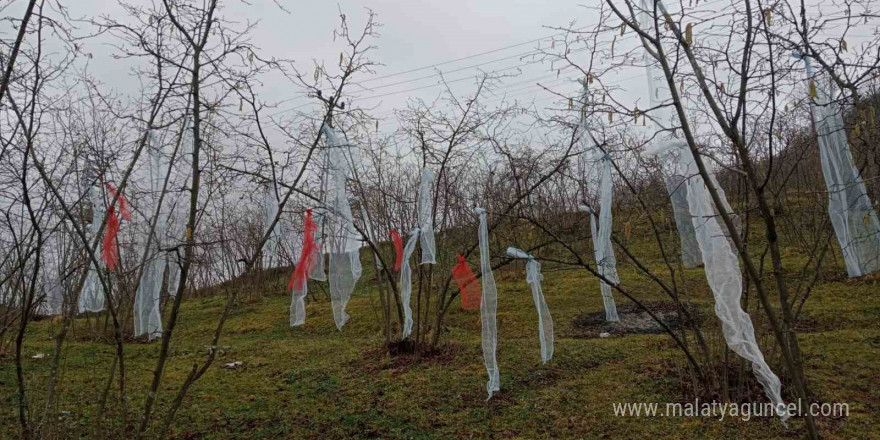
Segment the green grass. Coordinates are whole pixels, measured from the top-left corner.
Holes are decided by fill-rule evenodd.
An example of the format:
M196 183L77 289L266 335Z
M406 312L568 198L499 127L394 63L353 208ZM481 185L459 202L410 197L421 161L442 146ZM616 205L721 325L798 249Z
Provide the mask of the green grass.
M679 383L685 361L666 335L640 335L602 339L580 339L571 322L580 313L600 312L602 305L596 280L582 270L545 270L544 290L556 325L556 354L547 366L540 363L536 312L520 265L499 272L498 359L501 370L501 392L487 402L478 312L453 311L448 318L440 353L417 362L408 357L391 358L381 350L382 338L378 322L378 297L363 281L348 308L351 320L341 333L334 326L329 301L309 302L305 327L288 328L289 297L283 294L281 279L267 283L264 292L251 292L235 309L226 326L217 363L191 389L174 423L172 437L209 439L460 438L803 438L802 420L793 420L788 431L774 418L719 421L707 418L614 418L613 402L685 402ZM811 328L800 335L809 384L822 402L848 402L849 418L818 420L825 439L877 438L880 395L875 389L880 376L880 299L877 279L849 281L837 275L839 269L827 271L804 310ZM91 438L97 402L113 357L114 346L87 338L87 321L79 320L64 350L58 437ZM159 396L157 418L161 418L193 363L201 363L224 302L223 295L185 300ZM27 334L25 369L33 417L41 416L52 345L50 336L58 327L49 320L34 323ZM131 414L140 414L160 344L126 344L128 407ZM0 359L0 439L18 437L15 367L10 357ZM629 264L621 261L621 279L644 301L663 301L658 289ZM712 318L711 297L700 269L686 271L688 293ZM115 395L110 400L109 432L120 432L120 405ZM790 277L796 275L805 259L795 254L786 261ZM243 360L244 369L224 370L220 364ZM763 321L750 309L762 334L767 334ZM47 359L30 359L35 353L47 353ZM776 356L769 356L775 370L780 366ZM629 302L616 294L619 306Z

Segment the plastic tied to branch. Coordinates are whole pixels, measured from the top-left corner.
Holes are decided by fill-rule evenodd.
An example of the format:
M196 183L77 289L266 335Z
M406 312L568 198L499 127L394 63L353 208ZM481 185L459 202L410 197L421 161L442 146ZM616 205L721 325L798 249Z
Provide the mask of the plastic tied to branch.
M107 208L107 221L102 246L102 258L110 272L114 270L119 260L119 254L118 241L117 237L120 229L120 221L113 206Z
M552 318L541 287L542 276L539 263L535 260L533 256L517 248L507 247L507 255L512 258L521 259L526 259L526 281L530 285L534 302L538 313L539 333L542 363L545 363L552 359L554 348L554 326Z
M104 290L99 278L98 269L90 258L89 260L88 271L85 283L78 299L78 303L77 307L79 312L98 312L103 310L105 306L105 299ZM92 209L92 217L89 230L91 239L97 237L102 221L102 210L98 207L102 207L101 198L99 187L91 186L89 192L89 197Z
M412 311L411 307L412 279L412 271L409 261L414 251L419 238L420 232L419 227L412 231L404 249L402 263L400 271L400 295L404 313L404 323L401 335L401 339L405 339L410 335L413 325Z
M306 213L306 217L304 222L303 243L300 256L295 269L288 284L288 288L291 292L290 324L292 327L305 324L305 299L307 294L308 280L308 276L320 255L319 250L315 241L315 235L317 231L317 227L313 219L312 211L310 208Z
M403 258L403 245L402 238L396 229L391 229L390 233L395 251L395 258L394 271L398 273L401 269L401 266Z
M342 329L349 317L345 310L356 284L362 273L360 258L360 236L354 225L351 207L346 190L346 182L350 168L346 155L347 143L343 143L341 138L331 127L325 127L324 132L327 139L330 170L326 203L328 207L329 231L329 288L334 319L338 330Z
M161 147L155 143L155 136L149 131L148 136L148 156L150 160L150 185L152 204L146 212L157 212L154 223L152 236L148 233L144 243L150 243L149 248L145 250L147 258L135 297L134 306L134 337L146 334L149 340L160 337L163 331L160 307L160 301L166 264L166 259L160 254L162 242L165 238L167 223L167 213L159 206L164 179L166 175L161 159L162 153Z
M480 250L480 265L482 284L482 294L480 307L481 315L481 333L484 362L489 378L486 384L488 396L487 400L491 398L494 392L500 391L500 375L497 362L497 289L491 265L488 235L487 212L484 208L475 208L476 212L479 216L478 238Z
M422 259L421 264L436 264L436 251L435 238L433 224L433 187L435 179L435 175L433 171L428 168L423 168L421 175L421 179L418 202L418 214L421 243Z
M697 172L695 163L691 160L689 170L693 176L687 180L687 195L697 239L705 266L706 277L715 299L715 312L721 322L723 335L728 346L737 354L752 363L753 372L784 423L789 416L781 396L781 382L766 363L756 339L754 328L750 316L741 308L742 278L738 258L718 221L717 211L704 181Z
M833 84L830 80L816 78L811 66L810 57L797 54L805 63L813 97L810 104L814 116L819 145L820 160L828 195L828 211L849 277L857 277L874 272L880 271L880 221L873 206L860 173L853 160L849 143L847 139L842 110L832 90ZM855 125L854 135L858 137L859 125Z
M325 215L325 210L321 208L314 208L314 215L316 227L315 238L316 255L315 261L308 274L310 279L318 281L327 281L326 268L326 253L324 249L324 232L326 228Z

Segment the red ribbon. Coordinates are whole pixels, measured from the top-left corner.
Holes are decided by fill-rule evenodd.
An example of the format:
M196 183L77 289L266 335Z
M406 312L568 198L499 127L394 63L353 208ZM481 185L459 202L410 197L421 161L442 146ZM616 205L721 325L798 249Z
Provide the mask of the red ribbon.
M288 284L288 290L295 289L301 291L313 266L315 263L319 253L319 249L315 242L315 234L317 231L317 227L312 218L312 210L308 208L306 216L304 228L303 246L299 260Z
M396 254L395 259L394 271L399 272L401 268L403 256L403 245L402 238L396 230L392 229L390 233L395 250Z
M128 203L124 195L120 194L117 200L118 200L120 211L122 218L127 221L131 221L132 217L130 211L128 207ZM117 190L109 183L106 184L111 199L116 198Z
M102 248L102 257L109 270L114 270L119 258L117 235L120 229L120 222L113 206L108 208L108 215Z

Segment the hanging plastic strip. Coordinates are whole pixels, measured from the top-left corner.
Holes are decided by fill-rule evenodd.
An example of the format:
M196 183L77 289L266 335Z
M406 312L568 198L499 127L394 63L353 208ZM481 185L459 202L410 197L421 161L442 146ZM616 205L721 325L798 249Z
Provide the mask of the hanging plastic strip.
M330 163L328 192L326 203L328 207L330 257L329 262L329 288L334 319L337 327L340 331L349 318L345 309L362 271L359 254L361 238L354 226L351 208L346 189L346 182L350 168L346 156L347 143L343 143L341 138L331 127L325 127L324 131L329 147Z
M304 222L303 241L301 249L301 253L295 269L288 284L288 288L291 292L290 323L291 327L303 325L306 317L305 304L305 299L307 295L308 281L308 276L316 262L320 254L315 241L315 236L317 227L313 219L312 211L310 208L306 213L306 217Z
M742 278L737 253L734 252L719 223L716 209L707 188L699 174L692 155L682 153L681 157L692 177L687 182L687 191L690 210L698 243L705 263L705 273L715 300L715 313L721 321L724 338L731 350L752 363L753 372L784 422L789 416L781 396L781 383L765 361L757 342L751 317L741 308Z
M262 258L263 268L266 269L279 266L280 262L278 249L280 240L281 222L280 218L273 228L271 233L262 250ZM263 200L264 228L268 229L274 220L278 213L278 204L275 193L274 184L270 182L264 192Z
M587 81L583 86L582 100L584 105L579 127L582 147L581 157L584 162L589 160L590 164L584 164L584 179L588 184L587 171L588 166L599 164L599 184L598 195L600 210L597 229L595 214L591 208L582 205L580 210L588 212L590 216L591 234L593 240L594 256L596 260L598 273L615 284L619 283L616 268L616 261L611 242L613 185L611 171L611 159L609 155L600 150L593 139L587 119L586 106L591 102ZM607 321L619 321L618 315L611 288L606 282L600 279L600 287Z
M480 265L482 284L482 291L480 307L481 315L481 333L484 362L489 378L486 384L488 396L487 400L491 398L494 392L500 391L500 376L497 361L497 288L491 265L488 235L487 214L486 210L482 208L474 209L479 216L478 238L480 249Z
M547 363L552 358L554 350L554 324L547 304L545 300L541 285L542 277L540 265L533 256L521 250L511 247L507 247L507 255L513 258L522 259L526 259L526 281L530 285L534 302L538 313L539 333L541 352L541 358L543 363Z
M103 287L99 279L98 270L89 258L88 271L85 283L78 299L78 308L79 312L98 312L103 310L105 305L105 297ZM89 192L89 198L91 203L92 215L90 227L90 239L94 239L97 235L102 221L103 206L101 194L97 186L91 186Z
M828 211L849 277L857 277L874 272L880 271L880 222L860 174L853 161L843 117L843 111L834 96L833 83L829 80L817 77L813 71L810 57L796 54L805 64L808 78L811 82L811 94L815 96L809 101L818 135L821 166L828 194Z
M420 230L417 228L412 231L404 249L401 269L400 272L400 296L404 313L404 323L401 335L401 339L405 339L410 335L413 325L412 310L410 306L412 289L412 271L409 261L414 251L420 235Z
M147 259L135 297L134 306L134 337L146 334L149 340L160 337L162 333L162 324L160 308L160 301L166 264L166 260L161 253L162 242L165 238L167 214L162 207L158 206L166 174L162 162L162 153L161 146L157 144L153 132L148 132L148 145L150 196L151 203L144 212L157 213L154 223L152 234L148 231L143 243L150 243L149 248L145 250Z
M687 196L682 188L687 177L678 161L678 154L662 155L665 185L671 199L676 226L680 240L682 264L688 268L694 268L702 264L701 255L686 202ZM644 57L649 94L649 106L655 110L651 111L652 121L656 121L657 128L666 130L678 125L678 119L672 106L668 105L672 99L670 90L662 71L658 66L658 62L645 50ZM639 21L643 26L653 29L654 0L641 0L640 5L641 10ZM667 145L671 139L664 136L655 140L652 149L656 151L650 154L660 155L662 151L668 151Z
M436 251L435 238L433 224L433 189L435 178L434 172L427 167L422 170L418 202L418 209L419 227L421 231L421 243L422 259L421 264L436 264Z

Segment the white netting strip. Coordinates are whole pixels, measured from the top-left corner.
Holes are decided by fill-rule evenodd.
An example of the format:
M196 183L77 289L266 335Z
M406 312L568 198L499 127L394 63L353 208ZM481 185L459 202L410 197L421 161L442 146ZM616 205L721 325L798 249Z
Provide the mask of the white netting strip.
M330 176L326 203L328 207L330 257L329 262L329 287L334 318L338 329L341 330L349 317L345 309L362 272L359 255L360 237L354 226L351 208L346 191L346 183L348 168L345 150L347 146L332 128L326 127L324 132L328 142L330 158Z
M279 266L281 264L279 256L279 246L281 238L281 226L283 222L279 219L272 231L262 250L262 260L263 268L270 268ZM263 200L264 228L269 228L278 213L278 202L275 195L274 184L270 183L265 190Z
M78 307L79 312L97 312L104 309L105 299L103 288L98 277L97 270L93 263L89 262L89 269L83 289L79 296ZM89 190L89 198L92 208L92 218L90 226L90 234L89 239L92 240L98 235L98 231L103 218L104 206L100 189L93 185Z
M701 256L687 205L687 194L683 189L684 183L688 176L682 171L681 166L677 161L678 155L662 156L666 187L672 203L674 218L680 239L682 264L688 268L693 268L702 264ZM664 74L657 61L645 50L644 57L649 94L649 104L652 109L651 114L652 119L659 128L668 129L680 125L674 109L671 105L672 98L669 86ZM640 5L641 10L639 19L641 26L650 28L648 33L652 33L654 20L653 13L653 0L641 0ZM662 136L655 142L653 154L660 154L662 150L666 150L672 136Z
M301 290L295 287L292 290L290 310L290 326L293 327L304 325L306 318L305 300L308 290L308 283L306 279L302 284Z
M433 171L428 168L423 168L421 175L421 181L419 190L418 207L418 215L421 240L421 247L422 259L421 264L436 264L436 255L435 238L433 226L433 186L435 179L435 175Z
M671 199L674 219L680 240L681 254L682 264L687 268L694 268L702 265L702 260L687 202L686 176L680 175L672 175L664 179L665 185Z
M511 247L507 247L507 255L513 258L526 259L526 279L531 288L533 299L538 313L539 329L539 337L540 341L542 362L545 363L552 359L554 348L554 324L547 304L545 300L541 285L542 277L540 269L540 264L530 255L521 250Z
M167 228L169 248L183 243L185 235L189 212L189 197L190 180L192 173L193 144L194 140L188 117L185 123L181 140L183 151L179 153L175 165L175 171L173 181L169 183L169 212ZM169 295L175 295L180 281L180 271L182 263L183 250L168 252L167 259L168 272L167 283Z
M821 164L828 195L828 211L849 277L857 277L880 270L880 221L867 193L865 185L853 161L847 137L841 107L834 98L833 85L829 79L820 80L813 74L809 57L803 57L807 68L807 73L813 82L812 87L815 91L815 98L810 101L818 136Z
M500 390L500 374L496 358L497 346L497 289L491 265L490 257L486 209L476 208L479 218L478 238L480 249L480 261L482 288L481 305L480 303L481 317L482 347L484 360L489 379L486 384L489 399L494 393Z
M372 243L377 246L379 242L367 212L365 206L366 205L361 201L360 208L361 214L363 221L366 233ZM383 267L380 259L377 253L374 251L372 251L374 259L377 269L381 269Z
M416 227L412 232L405 246L400 273L400 296L404 314L404 322L401 335L401 339L405 339L410 335L413 326L412 311L410 303L412 290L412 273L409 261L415 249L421 231Z
M738 258L717 219L717 212L702 178L696 175L688 180L687 185L688 200L698 242L705 265L706 276L715 299L715 311L722 324L722 332L729 347L740 356L751 362L754 373L769 399L780 410L784 404L781 395L781 382L767 364L757 343L751 317L741 308L742 279ZM691 155L682 153L682 160L690 159L687 164L692 175L697 173L696 165ZM790 416L784 411L778 411L783 422Z
M612 222L612 213L611 209L613 193L610 158L606 156L601 160L602 164L599 193L599 203L600 209L598 225L598 232L596 244L596 259L598 270L603 276L613 283L620 284L616 268L616 260L611 242ZM606 312L606 320L615 321L619 320L615 303L612 294L611 287L603 281L600 285Z
M581 210L590 212L591 233L593 238L594 256L596 260L598 273L616 284L619 283L616 268L616 261L611 243L612 219L613 183L611 179L611 158L597 146L590 131L586 110L591 100L587 80L583 85L582 99L584 106L584 110L581 115L579 127L581 135L582 152L580 156L585 163L583 179L589 186L588 167L597 164L599 165L599 184L598 195L600 210L597 229L595 214L589 207L581 206ZM616 306L610 286L600 279L600 289L606 314L606 321L619 321Z
M325 221L325 214L323 209L319 208L315 208L313 211L315 216L315 222L317 226L317 230L315 236L315 241L317 248L317 255L313 266L309 274L309 278L318 281L327 281L326 270L326 266L325 262L326 258L326 250L324 246Z
M160 311L160 301L166 261L161 254L161 242L165 237L167 214L160 208L155 223L154 235L152 239L146 236L144 242L151 242L150 248L147 252L147 261L136 294L134 305L134 337L146 334L150 340L162 336L162 323ZM148 156L150 163L150 175L151 205L147 205L144 212L151 213L156 212L156 205L158 204L164 181L165 173L161 162L162 152L160 148L154 141L153 133L148 133Z
M40 309L41 313L48 315L62 315L64 308L64 287L63 279L66 269L69 264L66 254L66 248L59 233L51 234L47 240L44 253L42 252L44 269L41 274L42 288L45 297ZM0 304L5 304L10 307L14 304L9 296L0 295Z

